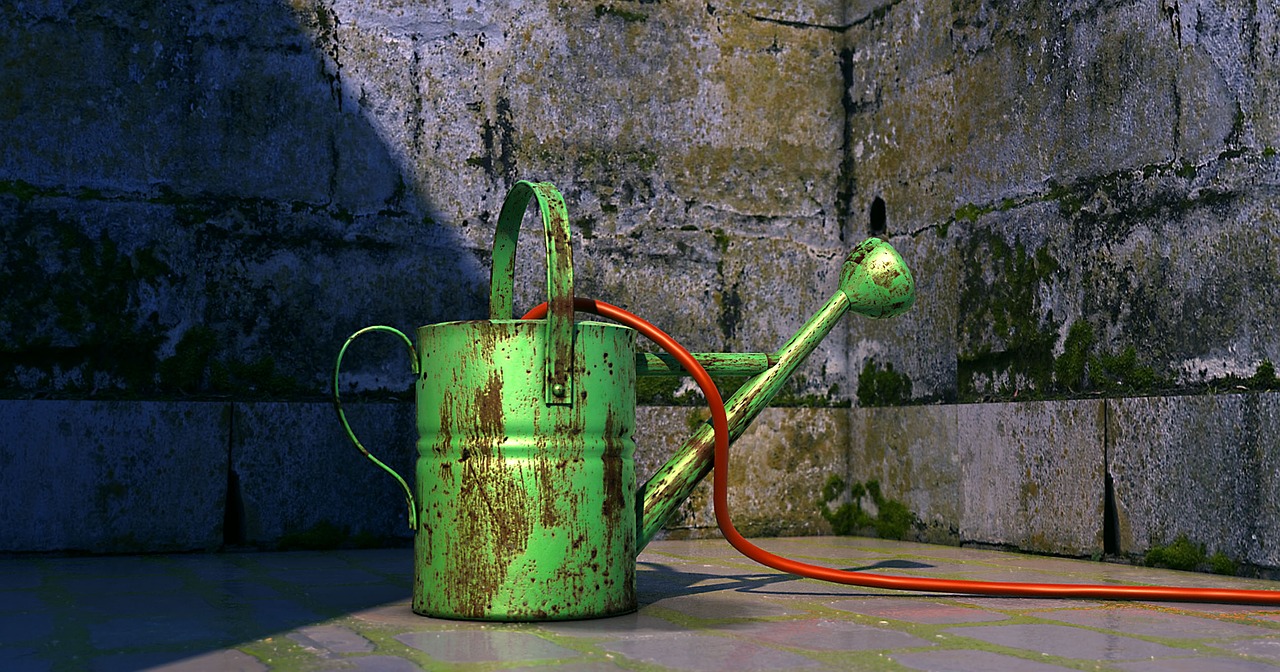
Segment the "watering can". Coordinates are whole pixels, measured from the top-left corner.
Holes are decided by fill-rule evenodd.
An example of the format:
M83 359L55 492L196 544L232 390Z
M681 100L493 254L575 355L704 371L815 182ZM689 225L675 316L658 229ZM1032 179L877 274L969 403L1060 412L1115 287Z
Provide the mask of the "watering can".
M444 322L417 328L417 344L393 326L371 326L356 332L343 344L334 367L334 400L342 426L359 451L395 478L404 491L416 544L412 611L426 616L503 621L578 619L616 615L636 610L635 558L713 466L713 429L703 424L651 478L637 489L634 463L635 393L637 376L683 375L673 357L636 352L636 331L625 325L576 320L569 222L563 198L552 184L521 181L510 190L500 213L494 245L489 320ZM692 357L710 373L751 376L725 404L730 439L737 439L846 311L879 318L900 314L914 303L915 283L900 255L888 244L872 237L857 246L844 262L838 291L775 353L702 353ZM343 355L356 337L375 331L396 334L408 349L415 385L417 430L416 494L399 474L372 455L355 436L342 410L338 385ZM544 226L547 255L547 302L545 319L513 319L514 259L521 222L530 200L535 200Z

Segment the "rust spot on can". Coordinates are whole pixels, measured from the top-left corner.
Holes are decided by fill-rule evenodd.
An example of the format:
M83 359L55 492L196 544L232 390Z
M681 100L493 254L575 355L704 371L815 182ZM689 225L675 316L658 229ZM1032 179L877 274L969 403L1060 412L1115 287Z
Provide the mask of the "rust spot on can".
M604 493L603 516L608 523L613 524L622 515L626 513L623 509L625 497L623 480L624 472L622 461L625 444L619 433L613 409L608 409L605 424L604 440L605 444L602 458L604 479L603 486Z

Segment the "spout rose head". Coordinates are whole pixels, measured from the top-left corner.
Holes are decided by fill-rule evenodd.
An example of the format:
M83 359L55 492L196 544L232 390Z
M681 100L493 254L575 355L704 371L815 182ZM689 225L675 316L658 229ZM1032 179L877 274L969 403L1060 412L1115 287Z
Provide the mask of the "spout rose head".
M845 261L841 276L840 289L850 301L850 311L872 318L884 318L896 316L908 310L915 302L915 283L909 268L895 249L889 244L877 238L869 238L857 246Z

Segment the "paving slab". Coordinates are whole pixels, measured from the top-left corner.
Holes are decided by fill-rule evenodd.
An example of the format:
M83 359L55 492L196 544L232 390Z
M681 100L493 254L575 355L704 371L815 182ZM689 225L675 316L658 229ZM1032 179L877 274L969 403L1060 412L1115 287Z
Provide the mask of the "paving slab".
M951 629L946 631L957 636L971 638L997 645L1065 658L1076 658L1086 654L1091 659L1100 659L1105 661L1132 660L1183 655L1184 651L1160 644L1121 635L1051 624L1008 624L997 626L979 626Z
M999 621L1008 619L1009 615L978 608L942 603L928 596L904 598L884 597L863 598L834 602L830 606L843 611L875 617L875 618L934 625L972 623Z
M171 672L303 670L361 670L367 672L535 670L554 671L927 670L974 671L1090 669L1106 672L1170 670L1280 670L1280 607L1014 598L892 591L823 583L775 572L729 551L724 540L655 541L638 559L637 583L641 607L634 613L603 619L521 624L457 621L419 616L410 611L412 550L407 548L361 550L86 557L0 556L0 630L0 670L167 670ZM834 566L859 567L881 563L874 571L1041 577L1064 582L1103 582L1119 569L1143 584L1280 590L1278 583L984 550L856 538L817 537L756 540L768 549Z
M910 669L928 672L1058 672L1073 669L1056 665L985 651L961 650L910 652L892 655L892 659Z
M1105 608L1080 610L1061 610L1050 612L1031 612L1026 615L1097 629L1117 631L1157 638L1180 638L1211 639L1269 635L1275 632L1269 627L1153 610L1140 607L1127 607L1122 605Z
M532 633L504 630L479 630L465 629L430 632L413 632L396 635L395 639L415 649L425 652L433 659L445 662L458 663L503 662L574 658L579 655L576 651L557 645Z
M689 637L669 640L657 645L634 640L628 640L606 643L604 648L633 660L675 670L687 670L697 672L710 672L718 670L739 670L751 672L777 670L789 670L822 667L819 662L801 655L751 642L716 636L694 635Z

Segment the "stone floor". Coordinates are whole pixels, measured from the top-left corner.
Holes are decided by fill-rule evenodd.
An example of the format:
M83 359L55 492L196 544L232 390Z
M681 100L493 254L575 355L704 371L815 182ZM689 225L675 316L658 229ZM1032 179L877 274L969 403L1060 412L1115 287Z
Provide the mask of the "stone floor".
M1212 672L1280 669L1280 607L994 598L898 593L800 580L761 567L741 557L722 540L654 542L638 559L639 613L609 619L520 625L447 621L416 616L409 609L412 555L409 549L313 552L87 557L13 557L0 559L0 670L360 670L393 672L403 670L806 670L1095 670ZM764 547L795 558L888 573L993 580L1280 588L1276 583L1006 553L856 538L761 539Z

